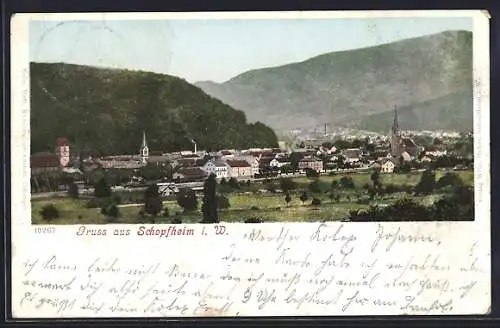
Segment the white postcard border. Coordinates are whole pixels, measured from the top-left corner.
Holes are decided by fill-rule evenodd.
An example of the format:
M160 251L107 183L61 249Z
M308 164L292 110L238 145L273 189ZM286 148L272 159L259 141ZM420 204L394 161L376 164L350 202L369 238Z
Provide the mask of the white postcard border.
M476 274L480 290L468 307L459 307L449 312L457 314L484 313L489 312L490 298L490 194L489 93L489 29L488 14L481 11L379 11L374 12L298 12L198 13L151 13L61 14L16 14L11 21L11 68L11 97L12 101L11 114L11 213L13 269L13 306L16 316L23 317L37 316L48 317L56 316L52 310L37 311L33 308L26 310L18 306L23 286L20 278L25 271L23 265L27 258L38 257L57 251L64 259L72 256L68 249L79 250L78 256L84 252L95 252L100 248L106 247L106 254L124 250L138 256L137 249L157 247L157 243L135 239L120 241L116 238L108 238L116 245L108 245L104 239L89 238L77 240L74 236L78 226L57 226L55 235L48 236L35 235L31 220L29 179L30 175L29 160L29 47L29 20L75 20L128 19L219 19L223 18L240 19L278 18L282 19L329 18L400 17L473 17L474 115L474 154L475 222L428 222L368 223L345 223L346 228L356 229L360 237L372 234L380 227L389 230L398 227L405 231L439 231L438 235L449 234L446 238L449 249L442 250L443 254L458 259L464 250L458 244L454 250L449 240L477 241L475 251L480 255L477 265L482 267L482 272ZM298 314L319 315L344 313L326 313L323 308L311 306L299 313L284 313L279 306L268 312L248 309L219 315L293 315ZM381 311L374 308L344 314L401 314ZM240 224L225 224L241 237L248 225ZM288 223L292 230L310 229L314 223ZM263 231L274 231L283 224L262 224ZM108 229L121 228L137 229L137 226L119 225L107 225ZM80 312L76 309L60 316L76 316ZM418 254L422 249L408 246L407 250ZM407 255L402 251L399 258L403 258ZM58 245L64 245L64 249L57 249ZM198 259L204 261L204 257L197 255ZM218 240L209 241L218 245Z

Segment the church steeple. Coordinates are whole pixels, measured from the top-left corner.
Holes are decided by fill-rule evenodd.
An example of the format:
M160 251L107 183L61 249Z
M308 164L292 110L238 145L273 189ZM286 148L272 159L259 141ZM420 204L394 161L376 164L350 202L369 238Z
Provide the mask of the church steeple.
M394 118L391 133L391 153L392 157L398 159L401 154L401 140L399 126L397 109L395 106L394 111Z
M395 133L399 132L398 114L396 106L394 109L394 119L392 129L393 133Z
M142 143L140 149L140 154L142 163L146 163L149 156L149 150L146 139L146 134L144 130L143 132Z

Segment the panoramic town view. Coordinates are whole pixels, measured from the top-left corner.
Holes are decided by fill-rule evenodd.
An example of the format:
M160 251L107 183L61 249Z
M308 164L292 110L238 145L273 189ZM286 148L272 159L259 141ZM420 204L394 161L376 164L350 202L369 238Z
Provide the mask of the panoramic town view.
M163 27L157 22L113 22L101 29L92 22L80 22L56 28L58 22L33 22L31 28L31 199L33 224L180 223L261 222L395 221L474 220L474 195L472 109L472 21L465 19L423 18L409 25L404 19L377 22L377 26L398 32L382 40L358 33L357 25L370 26L366 18L350 22L328 21L252 22L218 21L169 23L166 34L174 34L169 55L160 56L162 40L140 41L136 39ZM327 26L352 32L358 39L352 43L344 37L321 35L317 44L308 44L308 34ZM272 39L297 30L304 32L291 42L298 55L260 55L257 49L268 46L262 54L294 52ZM130 59L120 57L103 48L113 48L117 33L122 50L130 50ZM182 33L192 37L193 45L181 45ZM77 35L86 42L60 42ZM122 43L129 39L137 44L129 49ZM301 41L309 51L296 50ZM209 47L217 37L217 52ZM185 53L194 58L172 59ZM194 63L205 58L206 68ZM134 64L142 50L148 53ZM168 69L160 65L163 60L169 61ZM68 51L53 50L64 45ZM127 33L132 27L139 33Z

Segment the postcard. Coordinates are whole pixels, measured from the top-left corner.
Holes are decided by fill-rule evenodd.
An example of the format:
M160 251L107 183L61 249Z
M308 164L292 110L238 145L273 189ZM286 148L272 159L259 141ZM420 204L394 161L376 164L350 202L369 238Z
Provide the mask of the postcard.
M478 11L368 11L141 13L99 13L15 14L11 20L11 48L12 314L14 318L56 318L256 316L444 315L489 313L491 304L490 218L489 65L489 14Z

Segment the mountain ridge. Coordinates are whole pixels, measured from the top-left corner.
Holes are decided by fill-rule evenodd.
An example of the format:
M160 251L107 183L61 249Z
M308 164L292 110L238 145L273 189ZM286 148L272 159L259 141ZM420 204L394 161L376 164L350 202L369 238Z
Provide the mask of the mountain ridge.
M391 110L394 106L407 107L462 91L466 94L472 87L472 32L458 30L438 33L369 47L322 54L299 62L268 68L263 68L244 72L223 83L210 82L194 83L209 94L234 107L245 111L249 120L260 120L277 129L295 128L294 122L309 125L327 123L343 125L355 119ZM459 111L472 111L472 98L466 106ZM421 128L433 123L423 120ZM465 125L472 125L471 121ZM470 116L459 114L464 117Z

